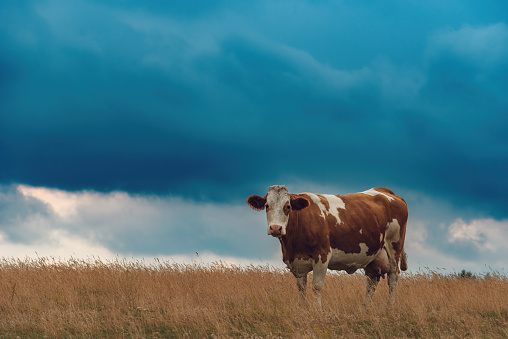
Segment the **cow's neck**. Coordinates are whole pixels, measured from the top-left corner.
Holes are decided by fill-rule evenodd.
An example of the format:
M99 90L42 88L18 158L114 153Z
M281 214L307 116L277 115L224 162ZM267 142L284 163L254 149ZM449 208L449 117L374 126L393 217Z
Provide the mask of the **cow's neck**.
M317 233L313 231L311 225L307 225L299 219L299 211L291 211L291 212L286 230L286 235L282 236L280 239L284 260L292 261L296 258L309 259L307 258L319 255L322 250L321 246L317 246L316 242L324 239L318 239L319 237ZM310 253L315 251L317 253Z

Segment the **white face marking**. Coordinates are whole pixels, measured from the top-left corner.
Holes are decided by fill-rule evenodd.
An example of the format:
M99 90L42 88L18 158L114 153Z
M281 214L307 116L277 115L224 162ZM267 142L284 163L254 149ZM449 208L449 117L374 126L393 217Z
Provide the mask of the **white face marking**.
M384 193L377 191L373 188L368 190L360 193L372 196L381 195L385 196L389 201L395 200L394 199L394 198Z
M334 195L323 194L303 193L309 196L312 200L320 209L321 213L321 217L325 220L328 215L331 215L335 217L337 221L337 225L341 223L338 209L345 209L345 204L342 199ZM322 202L321 203L320 196L327 200L330 207L328 210Z
M285 204L290 202L290 196L289 192L285 186L276 185L269 187L267 198L267 215L268 229L270 229L270 226L282 226L281 235L286 235L286 229L289 219L289 214L284 213Z

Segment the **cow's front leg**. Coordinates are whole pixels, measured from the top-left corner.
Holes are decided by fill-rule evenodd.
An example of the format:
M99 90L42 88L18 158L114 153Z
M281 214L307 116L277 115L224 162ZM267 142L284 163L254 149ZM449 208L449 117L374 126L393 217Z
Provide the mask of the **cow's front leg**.
M299 292L299 301L300 305L304 306L307 304L306 301L306 294L307 278L307 274L304 275L299 277L296 277L297 281L297 284Z
M312 270L312 266L309 260L300 260L296 259L288 267L297 280L297 284L299 291L299 297L300 305L305 306L306 304L306 300L305 296L306 292L307 278L308 273Z
M318 303L319 308L321 308L321 293L323 289L324 285L324 280L326 275L327 269L327 263L329 262L324 263L318 262L319 263L313 265L313 279L312 283L313 287L313 291L316 297L317 305Z

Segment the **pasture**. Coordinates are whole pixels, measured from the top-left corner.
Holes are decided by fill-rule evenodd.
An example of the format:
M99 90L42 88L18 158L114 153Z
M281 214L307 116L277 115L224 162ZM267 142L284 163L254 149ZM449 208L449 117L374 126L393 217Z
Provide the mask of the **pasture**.
M25 259L3 259L0 264L0 338L127 338L210 337L357 338L406 338L410 337L453 338L508 338L508 281L505 276L494 274L473 278L460 278L431 271L425 273L401 275L396 294L396 305L390 308L386 304L388 289L385 279L381 281L369 308L362 307L365 290L365 277L361 274L348 275L330 274L326 277L321 311L314 306L311 288L307 292L309 307L302 306L298 301L298 293L294 277L285 270L265 266L235 267L217 263L209 265L182 265L170 262L156 262L152 264L122 260L105 261L95 258L60 261L53 258Z

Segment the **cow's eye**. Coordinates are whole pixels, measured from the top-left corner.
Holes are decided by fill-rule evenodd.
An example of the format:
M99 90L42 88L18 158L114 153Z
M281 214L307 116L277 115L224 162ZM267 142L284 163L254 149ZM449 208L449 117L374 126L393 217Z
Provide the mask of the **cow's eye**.
M267 212L269 209L269 205L267 204L265 206Z

